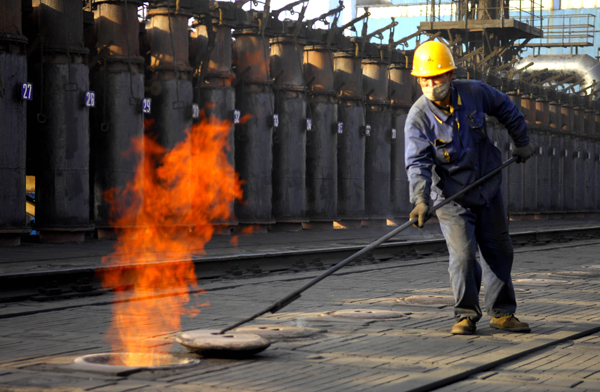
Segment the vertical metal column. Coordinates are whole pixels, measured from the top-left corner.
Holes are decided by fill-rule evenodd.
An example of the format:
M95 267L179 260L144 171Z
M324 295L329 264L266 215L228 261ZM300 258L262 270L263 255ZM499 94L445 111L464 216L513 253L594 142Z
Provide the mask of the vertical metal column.
M573 121L573 132L578 135L580 135L584 134L585 130L584 113L584 108L579 104L573 108L573 114L574 112Z
M551 209L551 202L550 198L551 190L551 183L555 180L551 168L551 142L552 138L550 132L540 132L538 135L536 147L538 160L537 169L537 174L536 178L538 195L537 200L537 205L536 209L541 213L548 213Z
M566 101L561 101L561 127L563 131L567 131L572 132L574 128L574 112L573 107L570 102Z
M307 165L307 133L306 112L307 108L306 89L302 70L304 41L294 37L281 36L270 39L271 48L270 57L271 74L273 78L273 89L275 97L275 112L279 119L279 125L273 130L273 167L272 171L273 191L272 201L273 205L272 215L276 221L274 229L289 230L302 230L302 221L305 221L305 199L307 188L306 183L312 184L314 177L319 175L319 166L315 167L312 153ZM309 136L311 144L318 144L319 139ZM314 199L307 200L314 208Z
M584 140L578 135L573 140L574 148L573 155L574 157L573 174L574 207L575 211L581 211L585 210L586 182L586 176L589 180L589 175L584 171L584 167L586 152L586 145Z
M536 100L536 124L539 128L537 143L535 146L537 149L537 174L536 172L537 193L536 210L543 214L550 211L550 184L552 177L550 162L550 149L551 141L550 130L551 132L550 121L549 100L545 95Z
M557 100L551 100L549 104L549 124L551 129L556 130L562 130L562 115L560 102Z
M33 162L36 179L36 227L40 232L40 241L48 242L84 241L84 231L92 231L94 226L90 221L89 167L90 158L89 112L82 99L89 88L89 71L87 63L88 50L83 45L83 14L80 0L40 0L30 17L41 42L38 46L41 56L32 59L39 62L30 70L39 78L30 116L36 121L28 121L28 139L39 149L31 148L37 154Z
M367 225L386 225L385 219L390 218L391 174L391 147L392 143L390 102L388 98L389 80L388 72L389 54L384 52L388 47L381 45L378 58L368 58L362 60L362 72L363 92L365 92L367 101L366 122L371 128L369 136L366 140L365 159L365 212Z
M151 4L148 9L148 21L146 29L147 41L149 48L149 62L147 68L146 87L149 91L149 95L151 99L151 113L149 117L153 120L146 132L156 138L159 144L167 149L171 149L179 142L185 139L186 131L192 124L192 104L193 100L192 77L192 69L189 64L188 27L188 19L193 15L183 7L176 11L176 0L166 0L159 3Z
M551 137L550 152L551 156L550 160L552 176L552 180L550 184L550 200L551 210L555 213L561 213L564 209L564 148L564 138L562 133L558 132L554 132Z
M196 30L196 36L191 43L190 56L195 73L194 84L194 101L203 112L206 117L230 122L229 133L229 148L225 153L230 164L235 167L234 127L235 91L233 84L235 76L232 70L232 29L235 25L235 6L230 3L218 3L214 5L219 8L213 10L219 17L211 14L210 19L198 18L193 24ZM231 203L231 219L213 223L224 228L220 232L224 234L230 233L232 227L238 223L234 216L234 204Z
M538 214L537 205L538 192L537 185L538 165L539 155L536 154L528 160L522 165L523 185L522 191L523 193L523 211L529 214ZM539 146L539 140L537 131L537 127L534 126L532 130L531 127L528 135L530 139L530 143L535 147Z
M20 244L21 234L31 231L26 225L25 194L26 189L25 182L27 121L26 102L21 95L21 84L27 82L27 65L26 48L27 38L22 34L21 13L21 0L8 0L0 3L0 118L2 122L0 129L0 182L0 238L0 246L15 246Z
M534 98L533 94L526 94L521 97L520 103L521 101L521 110L525 117L526 122L530 127L535 125L536 121L536 98Z
M333 52L325 45L313 45L304 47L304 78L308 86L309 101L307 117L312 120L312 128L308 133L308 140L306 149L307 159L307 217L311 221L304 227L327 229L333 228L333 221L337 219L338 213L338 136L343 138L342 129L338 129L338 106L334 84L334 75Z
M139 25L137 14L137 8L141 1L129 0L126 5L124 1L94 0L94 35L99 62L91 65L91 88L96 94L96 109L92 111L90 124L91 140L91 163L93 206L93 215L99 238L114 237L114 221L118 218L124 225L131 226L135 225L134 216L130 222L125 222L122 213L115 209L111 212L111 206L105 201L105 192L114 188L122 188L134 177L136 168L144 156L131 152L131 140L142 136L144 131L142 100L144 96L144 59L139 54Z
M569 133L565 133L563 142L564 150L564 162L563 160L564 168L563 175L564 181L563 185L564 193L564 208L568 211L573 211L576 209L575 200L575 170L576 148L574 144L574 138L569 129Z
M594 168L596 176L596 180L594 184L594 194L595 208L596 210L600 209L600 144L596 138L595 144L594 157Z
M272 216L272 172L273 157L272 153L273 131L274 97L272 87L272 82L269 70L269 46L268 39L257 33L256 29L244 29L235 33L236 40L233 45L233 60L236 65L236 106L241 113L241 117L247 117L246 122L236 125L235 133L235 165L242 181L243 197L244 201L236 204L235 211L240 224L269 224L274 223Z
M535 106L536 110L536 125L538 125L542 131L548 131L550 128L550 119L549 104L549 100L545 97L541 97L536 100Z
M595 193L594 189L596 181L595 160L595 140L586 137L583 141L583 143L585 150L583 157L582 179L584 183L584 202L583 209L586 211L592 211L596 208Z
M360 227L360 221L365 217L365 148L366 138L364 96L362 89L362 83L361 58L355 56L355 50L350 51L338 52L334 53L334 85L339 94L339 111L338 120L342 125L342 132L338 135L338 214L341 226L350 227Z
M392 62L389 67L389 98L391 103L392 111L391 126L392 130L391 163L391 182L390 209L392 217L403 221L409 214L412 208L409 198L408 178L405 167L405 151L404 128L407 115L412 103L412 89L410 71L406 66L406 57L398 51L393 51L391 60Z
M506 129L496 120L494 128L496 131L498 144L497 147L500 150L503 162L511 157L511 152L509 149L511 139ZM503 196L505 211L508 211L509 197L509 189L508 172L502 173L503 177L501 188Z
M507 171L508 194L506 197L508 201L508 214L521 214L523 211L523 165L519 164L508 166ZM515 93L509 92L508 95L511 100L515 103L520 110L522 110L521 100L521 96ZM508 138L507 143L509 157L512 153L512 151L515 147L512 139Z
M534 156L529 159L526 164L522 165L522 196L523 206L522 211L529 214L535 213L537 205L537 182L536 178L537 174L537 156ZM537 117L536 102L537 100L532 93L521 96L521 103L522 111L529 128L529 135L532 145L537 146L537 132L538 128L536 124L536 115Z

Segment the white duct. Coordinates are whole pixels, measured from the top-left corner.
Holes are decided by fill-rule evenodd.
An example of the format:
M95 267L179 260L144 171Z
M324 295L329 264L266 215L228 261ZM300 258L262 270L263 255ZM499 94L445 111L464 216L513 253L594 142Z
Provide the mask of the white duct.
M531 55L526 57L515 65L515 70L523 67L532 62L535 64L527 68L526 73L533 73L547 69L547 75L561 73L567 76L576 75L577 79L571 82L575 82L583 78L584 82L580 86L583 88L590 86L596 81L597 85L593 88L597 93L593 100L600 100L600 66L600 62L589 55L584 54L582 55Z

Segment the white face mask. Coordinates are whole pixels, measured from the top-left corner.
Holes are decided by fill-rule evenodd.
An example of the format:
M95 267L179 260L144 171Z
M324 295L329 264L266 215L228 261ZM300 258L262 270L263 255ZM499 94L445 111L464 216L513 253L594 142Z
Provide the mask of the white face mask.
M450 83L446 83L438 85L432 86L422 87L423 94L431 101L442 101L447 95L449 91L450 87Z

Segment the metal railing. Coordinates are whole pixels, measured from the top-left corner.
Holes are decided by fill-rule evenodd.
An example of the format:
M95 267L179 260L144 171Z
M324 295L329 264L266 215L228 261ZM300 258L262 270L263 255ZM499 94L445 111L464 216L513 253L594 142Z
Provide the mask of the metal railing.
M544 32L543 38L533 40L526 45L529 47L564 47L587 46L594 46L595 18L596 16L592 14L565 14L563 15L550 15L546 16L542 27Z
M426 7L426 11L425 15L427 21L449 21L451 22L469 20L483 20L514 19L534 27L542 28L544 21L542 1L528 0L511 0L509 4L495 7L488 6L484 7L479 7L474 3L456 0L393 0L394 5L421 5Z

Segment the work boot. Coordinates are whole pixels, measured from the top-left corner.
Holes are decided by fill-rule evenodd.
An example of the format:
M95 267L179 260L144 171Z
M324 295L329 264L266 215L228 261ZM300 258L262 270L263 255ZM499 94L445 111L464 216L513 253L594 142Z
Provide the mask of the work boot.
M469 335L473 334L476 330L476 323L468 318L463 318L454 324L450 332L455 335Z
M531 330L528 324L524 322L521 322L512 314L506 316L500 317L492 317L490 323L491 328L513 332L530 332Z

